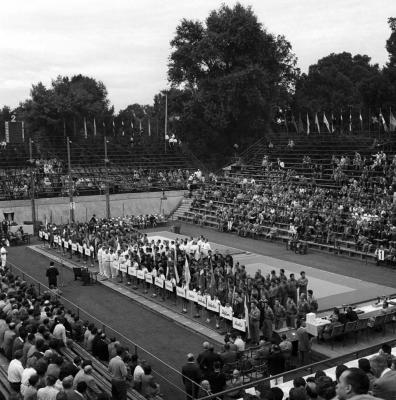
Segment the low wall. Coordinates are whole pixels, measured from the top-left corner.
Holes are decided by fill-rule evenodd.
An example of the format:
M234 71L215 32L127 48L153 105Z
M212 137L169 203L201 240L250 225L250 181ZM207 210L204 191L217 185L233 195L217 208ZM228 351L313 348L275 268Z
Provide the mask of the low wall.
M133 215L156 213L160 213L168 214L176 208L183 197L185 191L169 191L165 193L167 200L161 200L162 196L162 192L155 192L133 193L119 194L110 196L110 202L111 216L116 217L135 214ZM36 199L35 203L36 209L36 219L43 222L47 217L48 222L52 220L55 224L69 221L69 211L70 209L68 197L58 197L56 198L44 198ZM95 196L88 196L74 197L75 209L75 221L89 221L94 213L98 218L105 217L106 211L105 195L97 195ZM13 201L0 201L0 220L3 219L3 212L14 212L14 221L21 223L24 221L32 221L32 209L30 200L17 200Z

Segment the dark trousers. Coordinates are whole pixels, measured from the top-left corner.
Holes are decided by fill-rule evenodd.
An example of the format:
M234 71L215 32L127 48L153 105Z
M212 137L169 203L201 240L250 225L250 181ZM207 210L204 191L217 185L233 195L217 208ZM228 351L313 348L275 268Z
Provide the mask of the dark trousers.
M127 385L126 381L120 380L112 379L112 396L114 400L126 400L127 398Z
M21 383L22 382L9 382L9 384L12 390L17 393L20 393Z

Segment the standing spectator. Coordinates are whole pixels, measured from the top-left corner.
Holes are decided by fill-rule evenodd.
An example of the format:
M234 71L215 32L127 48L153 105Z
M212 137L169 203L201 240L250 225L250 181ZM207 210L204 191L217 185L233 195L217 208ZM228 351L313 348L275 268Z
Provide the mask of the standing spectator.
M154 378L152 374L152 369L150 365L145 365L143 369L144 369L144 374L142 377L142 395L148 399L152 398L154 396L159 395L159 384L155 382Z
M285 369L287 370L290 368L292 353L293 346L291 341L287 339L287 338L286 334L282 334L281 338L282 340L279 345L279 347L282 353L282 355L285 361Z
M307 292L308 280L306 277L305 271L301 271L300 276L300 277L297 282L298 283L299 293L299 297L301 297L301 294L305 294L306 296Z
M2 241L2 245L0 250L1 266L1 270L5 271L4 270L6 266L7 254L8 253L6 249L6 242L4 238Z
M55 386L56 380L56 378L50 375L49 374L46 378L46 386L42 388L39 389L37 393L37 400L56 400L57 395L59 391Z
M316 391L318 398L318 400L331 400L335 398L336 396L336 388L335 384L331 378L327 376L322 376L317 380L316 385Z
M4 353L8 360L11 360L12 356L12 353L13 343L16 337L15 327L16 327L15 323L11 321L8 325L8 329L6 330L4 334L3 347Z
M142 382L142 376L144 375L144 371L143 367L145 363L144 360L139 360L134 370L133 377L133 388L138 391L141 392Z
M59 318L55 318L54 322L55 324L54 328L53 333L54 338L58 340L59 347L60 346L67 346L67 342L66 329L64 325L60 319Z
M251 309L249 315L250 333L251 337L251 341L253 345L257 345L259 341L260 335L260 311L257 306L255 301L254 300L251 304ZM211 384L212 388L213 390L213 384L212 386Z
M225 374L221 371L221 366L220 362L216 361L213 366L213 371L207 374L207 378L210 384L213 393L217 393L221 392L225 389L226 385L226 378Z
M48 279L48 285L49 287L54 286L52 287L57 288L57 278L59 274L59 273L58 269L54 266L54 262L52 261L51 260L50 265L46 272L46 276Z
M318 304L317 300L313 295L313 290L310 289L306 292L308 293L307 300L309 307L310 312L315 313L318 311Z
M358 367L365 372L369 379L370 383L370 390L372 390L372 388L373 384L376 379L376 378L372 372L371 369L370 361L368 359L364 358L358 360Z
M15 393L20 393L21 384L23 371L24 371L21 360L23 355L21 350L17 350L14 357L11 361L8 367L7 376L8 380L13 391L17 392Z
M298 347L300 362L301 365L303 365L308 362L309 362L309 357L311 349L311 341L309 333L307 331L306 326L306 322L302 320L301 325L297 330L296 333L298 340Z
M375 355L370 360L371 369L374 375L377 379L373 383L373 395L377 397L381 398L385 400L394 400L396 397L396 371L389 369L387 359L384 355Z
M108 352L109 358L110 360L117 355L117 349L120 345L120 342L115 340L117 339L114 337L113 336L110 340L110 342L108 345Z
M339 400L347 400L352 398L355 400L373 400L378 399L368 394L369 386L369 380L367 376L363 371L358 368L349 368L341 374L339 382L336 388L336 393Z
M201 371L197 364L195 363L194 356L191 352L187 356L187 363L183 366L181 371L182 375L183 382L187 395L187 400L191 400L193 398L197 398L199 389L199 383L201 382L202 376Z
M268 360L268 366L270 375L277 375L283 373L285 370L285 360L279 346L274 344L275 345L272 345L271 351Z
M87 385L86 392L86 396L87 400L96 400L96 398L101 392L92 374L93 369L91 365L85 365L83 369L77 373L74 379L73 384L76 389L80 383L83 382ZM116 399L116 397L113 398Z
M101 334L98 340L93 348L93 353L98 359L102 361L107 362L109 361L109 356L108 345L106 341L106 337L105 333L101 333Z
M29 378L27 387L26 388L23 395L23 400L36 400L37 398L37 386L39 381L39 377L36 373Z
M112 381L112 395L114 400L126 400L127 394L127 381L126 383L127 375L127 368L124 362L121 357L123 353L123 348L119 347L117 349L117 355L111 359L108 368L111 375ZM136 367L133 375L135 379ZM141 383L141 376L140 378L140 385Z

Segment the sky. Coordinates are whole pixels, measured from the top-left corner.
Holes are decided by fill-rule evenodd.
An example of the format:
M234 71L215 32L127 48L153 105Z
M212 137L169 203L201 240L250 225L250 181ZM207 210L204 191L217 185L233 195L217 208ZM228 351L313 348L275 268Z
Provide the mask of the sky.
M152 104L154 95L169 86L167 79L167 65L171 49L170 44L177 26L183 18L204 21L211 10L218 9L222 3L233 6L236 1L212 0L48 0L14 0L1 3L0 36L0 107L7 104L12 108L28 97L32 85L41 82L48 86L58 75L69 76L80 73L102 81L107 88L110 101L117 111L133 103ZM292 45L302 71L306 72L309 66L330 53L344 51L369 55L374 63L385 65L387 58L385 43L391 33L386 20L391 16L396 17L396 0L240 0L241 4L252 7L259 20L270 33L283 34Z

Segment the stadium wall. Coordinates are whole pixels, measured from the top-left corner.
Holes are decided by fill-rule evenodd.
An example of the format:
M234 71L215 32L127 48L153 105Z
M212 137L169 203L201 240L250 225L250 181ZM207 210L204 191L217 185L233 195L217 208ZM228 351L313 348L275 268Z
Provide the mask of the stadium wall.
M160 213L170 214L178 205L184 196L184 191L169 191L165 193L167 199L161 201L162 196L162 192L127 193L112 195L110 197L111 217L117 217L135 214L135 215L155 213ZM48 222L60 223L69 221L69 197L58 197L56 198L44 198L36 199L35 203L36 207L36 219L45 223L46 217ZM97 195L95 196L88 196L74 197L75 209L75 220L84 222L90 219L94 213L98 218L105 217L106 210L105 195ZM21 225L25 221L31 221L32 217L31 200L16 200L12 201L0 201L0 220L3 220L3 212L14 212L14 221Z

